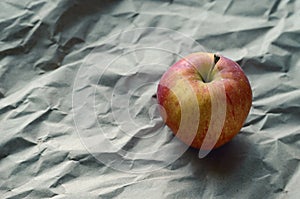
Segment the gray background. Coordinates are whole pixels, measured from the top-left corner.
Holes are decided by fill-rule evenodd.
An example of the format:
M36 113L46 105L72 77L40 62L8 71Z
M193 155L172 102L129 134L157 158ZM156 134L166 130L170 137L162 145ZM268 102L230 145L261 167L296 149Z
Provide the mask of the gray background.
M300 173L299 167L300 151L300 103L300 72L299 68L300 64L300 1L267 1L226 1L98 1L94 0L78 1L47 1L43 0L31 1L20 1L6 0L0 2L0 192L0 198L169 198L295 198L299 195ZM72 102L77 74L87 57L97 45L119 32L143 27L159 27L177 31L198 42L207 51L220 53L238 62L242 67L249 79L253 90L253 104L248 118L241 132L228 144L212 152L205 159L197 159L198 151L190 148L167 166L152 172L137 173L115 169L99 161L88 151L75 127ZM159 77L168 68L165 64L160 70L151 69L145 77L153 77L153 82L157 82ZM169 34L153 34L153 39L146 42L160 44L169 40ZM104 46L104 53L115 57L120 54L117 41L111 48ZM174 52L185 55L185 41L178 44ZM106 105L109 100L99 97L97 103ZM140 167L154 164L148 157ZM111 84L104 85L108 91L115 87L113 79ZM173 63L179 58L174 56L163 63ZM137 145L141 148L151 149L151 145ZM140 33L140 38L151 38ZM99 65L99 69L103 71L106 66ZM120 140L121 144L127 144L127 140ZM116 71L125 68L115 66ZM171 134L166 127L163 132ZM100 88L105 83L98 83ZM91 124L95 129L98 125ZM109 157L115 157L110 152ZM148 103L143 101L142 106Z

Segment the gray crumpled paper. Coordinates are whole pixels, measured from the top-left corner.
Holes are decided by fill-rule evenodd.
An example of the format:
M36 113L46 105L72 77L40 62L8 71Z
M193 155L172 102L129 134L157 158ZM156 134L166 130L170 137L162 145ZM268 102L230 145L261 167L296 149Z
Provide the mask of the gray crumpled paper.
M94 0L60 1L22 1L8 0L0 2L0 192L1 198L228 198L298 198L300 179L299 161L300 157L300 79L300 59L300 5L299 1L172 1L98 1ZM199 159L197 150L188 148L172 136L171 132L162 122L157 111L155 93L158 80L171 64L188 54L197 51L217 52L238 62L249 78L253 91L253 105L243 129L230 143L212 152L203 159Z

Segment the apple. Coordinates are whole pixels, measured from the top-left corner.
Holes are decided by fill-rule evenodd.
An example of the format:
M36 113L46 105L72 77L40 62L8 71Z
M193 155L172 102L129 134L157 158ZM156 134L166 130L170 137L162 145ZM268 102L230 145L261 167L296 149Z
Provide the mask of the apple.
M210 150L220 147L229 141L238 134L244 123L250 110L252 102L252 91L248 80L245 74L239 65L235 62L223 56L210 53L198 52L189 55L183 58L170 67L163 75L159 82L157 90L157 99L160 109L160 113L165 123L179 139L189 146L199 149Z

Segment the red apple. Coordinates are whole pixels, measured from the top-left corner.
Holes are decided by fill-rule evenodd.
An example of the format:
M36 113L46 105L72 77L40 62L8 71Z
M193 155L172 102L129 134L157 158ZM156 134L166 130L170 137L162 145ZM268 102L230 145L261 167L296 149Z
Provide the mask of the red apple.
M220 55L198 52L200 53L194 53L180 60L169 68L162 77L159 83L157 91L157 97L160 108L160 113L166 124L178 138L188 145L197 149L210 150L221 146L231 140L237 134L238 134L244 123L250 110L252 102L252 93L249 81L239 65L235 62L227 58Z

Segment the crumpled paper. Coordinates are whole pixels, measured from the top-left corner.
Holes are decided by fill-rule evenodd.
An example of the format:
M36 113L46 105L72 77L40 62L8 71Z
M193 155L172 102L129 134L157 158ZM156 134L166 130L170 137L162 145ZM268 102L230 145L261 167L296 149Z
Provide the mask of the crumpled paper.
M80 1L18 1L11 0L0 2L0 105L0 198L290 198L299 196L300 172L299 168L300 136L299 118L300 106L299 56L300 6L299 1L186 1ZM205 158L199 159L197 150L189 148L175 138L159 117L155 95L158 80L166 69L183 56L196 51L217 52L238 62L250 80L253 92L253 104L249 115L240 133L228 144L212 152Z

